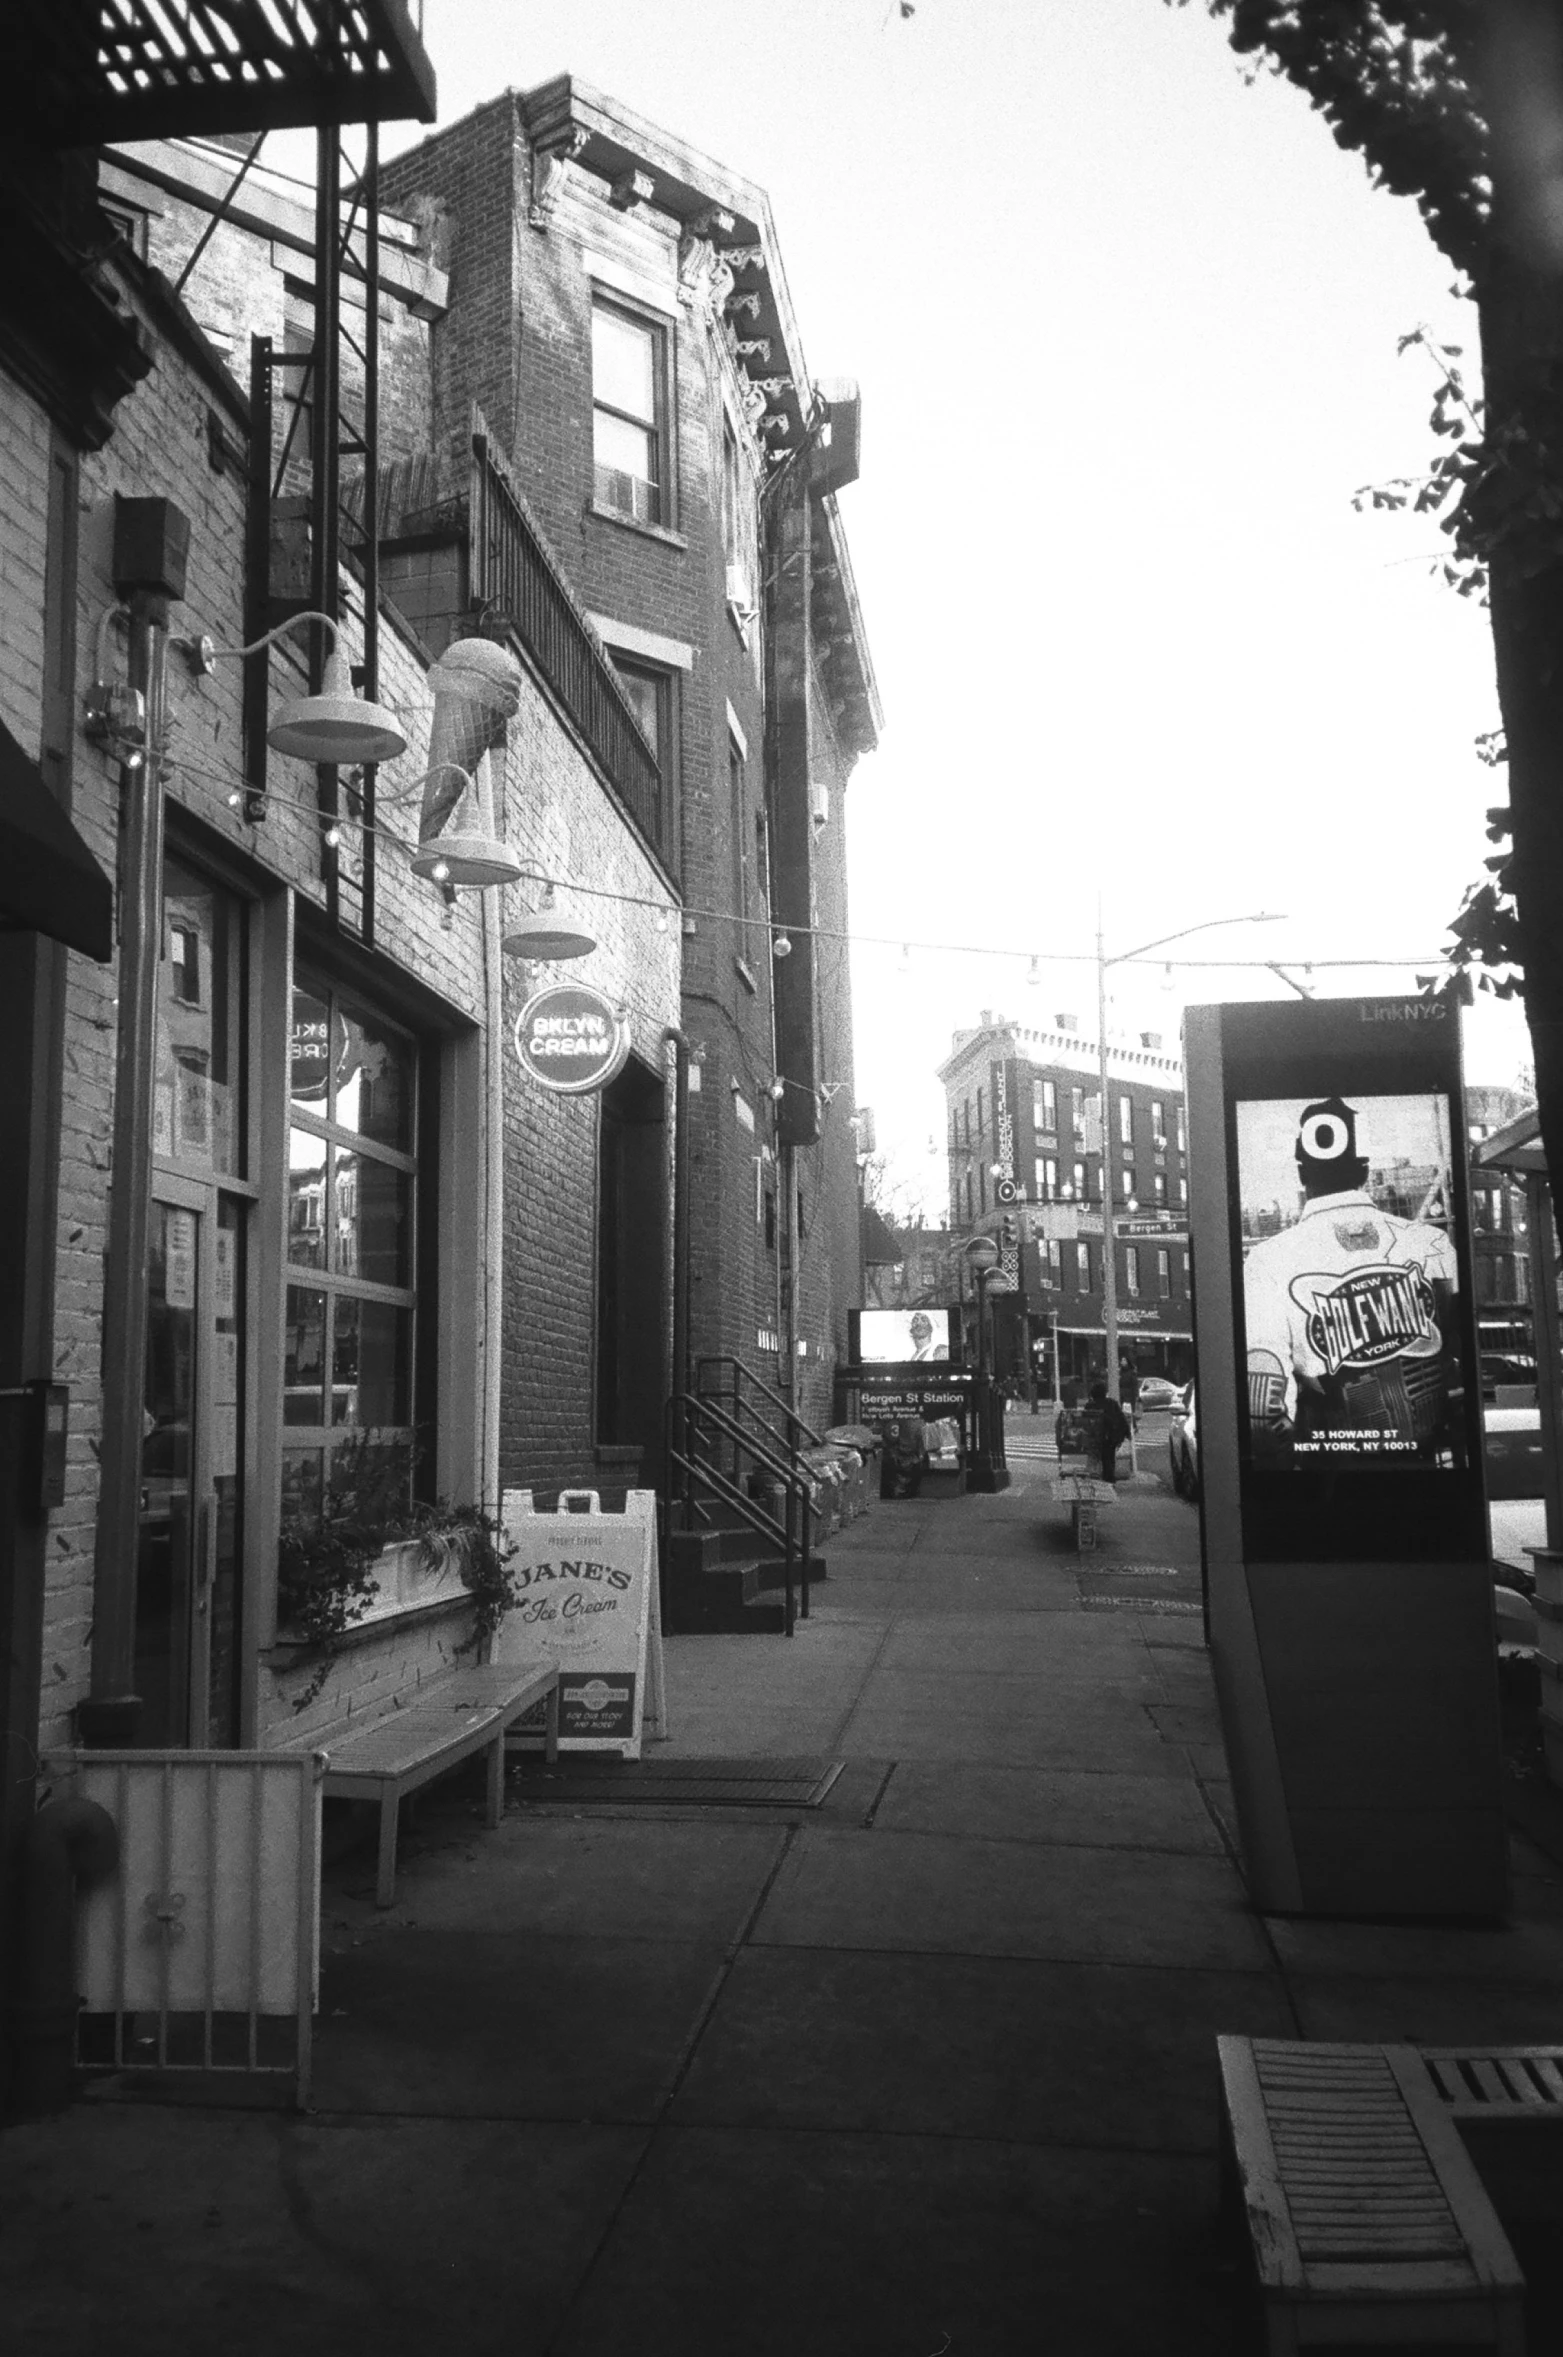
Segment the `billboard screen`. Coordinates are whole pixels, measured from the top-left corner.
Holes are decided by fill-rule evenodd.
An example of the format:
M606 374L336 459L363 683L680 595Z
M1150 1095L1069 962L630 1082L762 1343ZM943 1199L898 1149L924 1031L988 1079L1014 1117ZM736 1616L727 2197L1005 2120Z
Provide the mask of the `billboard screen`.
M1453 1154L1448 1101L1440 1095L1358 1095L1248 1100L1236 1103L1237 1190L1243 1254L1241 1300L1247 1455L1253 1466L1294 1471L1324 1464L1369 1463L1384 1470L1458 1469L1467 1461L1459 1324L1460 1262L1453 1227Z
M860 1365L904 1365L950 1361L959 1357L955 1323L959 1313L942 1307L905 1310L865 1309L853 1314L856 1325L855 1356Z
M1245 1555L1249 1562L1456 1560L1486 1553L1485 1508L1457 1027L1446 1004L1425 1001L1347 1000L1222 1010L1222 1030L1237 1456Z

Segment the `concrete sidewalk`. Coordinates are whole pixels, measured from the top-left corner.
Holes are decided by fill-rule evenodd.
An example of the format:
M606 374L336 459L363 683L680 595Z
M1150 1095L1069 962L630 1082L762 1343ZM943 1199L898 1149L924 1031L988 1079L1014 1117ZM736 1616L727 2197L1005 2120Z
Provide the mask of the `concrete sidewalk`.
M396 1909L376 1914L367 1851L331 1873L314 2113L307 2117L98 2099L0 2138L6 2217L0 2296L17 2348L63 2357L192 2353L507 2352L510 2357L1124 2357L1258 2348L1241 2280L1216 2229L1214 2036L1221 2030L1328 2038L1563 2040L1563 1881L1543 1853L1516 1839L1516 1916L1504 1929L1422 1929L1267 1922L1251 1914L1226 1834L1230 1806L1200 1627L1196 1514L1148 1480L1119 1498L1094 1561L1068 1552L1041 1466L1018 1459L1015 1485L998 1496L884 1503L829 1546L831 1576L794 1640L689 1636L668 1645L673 1754L841 1757L848 1766L817 1811L517 1805L491 1836L467 1797L435 1797L406 1841Z

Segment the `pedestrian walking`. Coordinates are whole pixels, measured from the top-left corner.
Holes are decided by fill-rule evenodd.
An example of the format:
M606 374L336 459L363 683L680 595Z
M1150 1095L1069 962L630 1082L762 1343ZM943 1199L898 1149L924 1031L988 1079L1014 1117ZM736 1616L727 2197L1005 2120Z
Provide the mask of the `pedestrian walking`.
M1091 1396L1091 1411L1099 1436L1102 1480L1110 1483L1116 1481L1116 1457L1119 1446L1130 1437L1130 1426L1118 1402L1109 1397L1105 1381L1093 1385Z

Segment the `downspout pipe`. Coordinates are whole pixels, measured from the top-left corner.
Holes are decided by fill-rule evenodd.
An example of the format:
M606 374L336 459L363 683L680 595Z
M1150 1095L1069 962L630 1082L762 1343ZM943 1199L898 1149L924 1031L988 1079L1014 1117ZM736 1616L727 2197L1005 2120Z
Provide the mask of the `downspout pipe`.
M20 1958L8 2023L13 2047L12 2107L30 2117L62 2109L70 2099L75 2025L81 2001L75 1990L74 1892L105 1880L118 1866L121 1845L114 1820L100 1804L80 1797L47 1801L29 1823L20 1846Z
M672 1326L671 1359L672 1389L676 1398L686 1395L690 1389L689 1332L690 1153L689 1149L690 1047L686 1033L677 1025L667 1025L662 1033L664 1043L673 1045L675 1062L673 1209Z

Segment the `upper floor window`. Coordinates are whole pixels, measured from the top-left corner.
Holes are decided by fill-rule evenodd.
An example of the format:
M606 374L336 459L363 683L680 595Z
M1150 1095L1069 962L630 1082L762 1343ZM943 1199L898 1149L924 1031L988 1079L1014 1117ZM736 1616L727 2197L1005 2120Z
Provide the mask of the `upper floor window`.
M1118 1100L1119 1126L1119 1135L1121 1143L1126 1146L1133 1145L1133 1108L1131 1098L1126 1094L1121 1094Z
M1161 1151L1165 1149L1167 1142L1165 1106L1161 1100L1151 1100L1150 1114L1153 1137L1153 1144L1156 1150Z
M1185 1109L1182 1102L1177 1102L1174 1111L1176 1148L1181 1153L1186 1151Z
M737 744L730 737L728 751L734 908L738 918L737 945L740 954L747 957L753 948L749 938L753 879L750 849L745 768L743 756Z
M1084 1129L1086 1092L1082 1087L1071 1087L1071 1122L1076 1138L1080 1137Z
M1077 1291L1084 1293L1091 1291L1091 1257L1089 1244L1083 1241L1078 1241L1075 1246L1075 1279Z
M659 788L652 816L653 832L659 847L665 847L666 818L671 806L671 788L674 767L675 693L674 675L666 669L634 661L610 649L610 660L642 733L655 756L659 774Z
M724 415L722 423L722 517L727 603L744 610L754 607L758 568L756 560L757 522L754 495L749 470L740 450L737 434L730 418Z
M666 329L662 324L596 298L592 318L593 384L593 444L596 500L643 523L669 523L666 380Z
M1125 1255L1126 1289L1127 1294L1132 1297L1138 1296L1141 1290L1140 1271L1140 1254L1136 1247L1127 1247Z
M1039 1127L1044 1133L1055 1134L1057 1129L1057 1086L1052 1080L1044 1079L1039 1083L1038 1111L1037 1118Z
M984 1133L984 1114L983 1091L980 1086L976 1093L976 1128L979 1144Z

